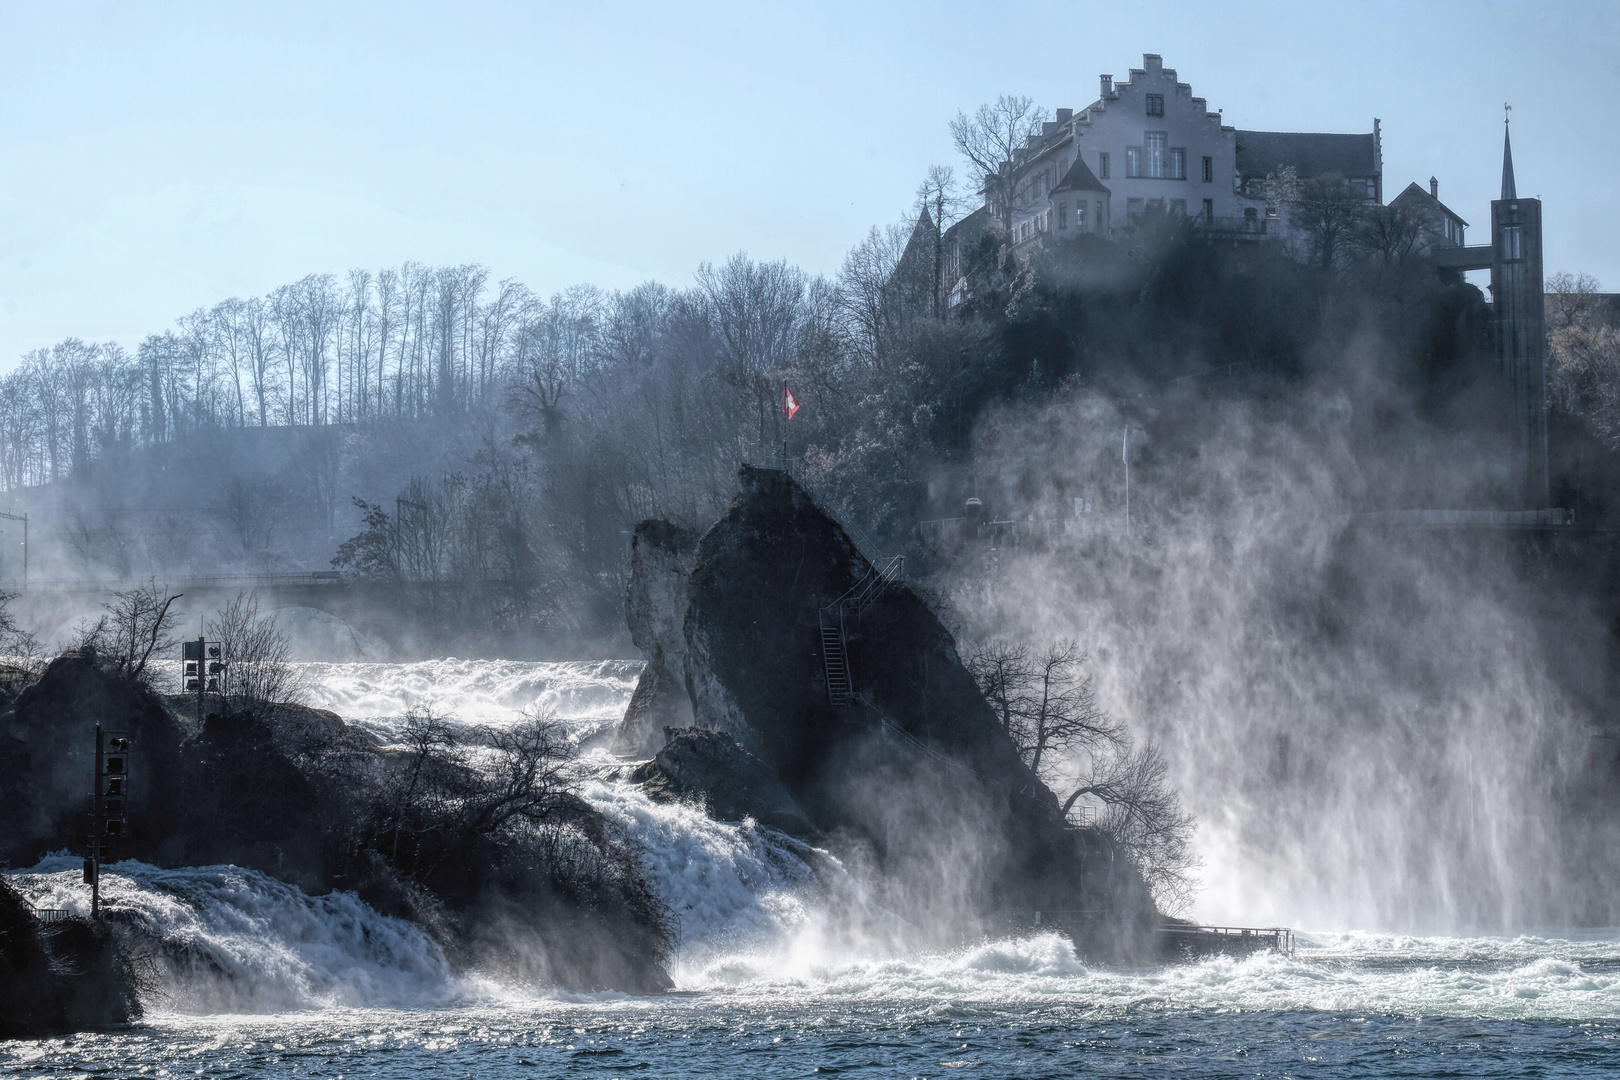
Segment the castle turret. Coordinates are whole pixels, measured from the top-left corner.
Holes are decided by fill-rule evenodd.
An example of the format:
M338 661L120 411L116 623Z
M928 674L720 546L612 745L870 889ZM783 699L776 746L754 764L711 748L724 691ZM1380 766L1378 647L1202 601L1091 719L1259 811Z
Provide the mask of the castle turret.
M1517 197L1509 137L1505 130L1501 198L1492 202L1492 240L1491 283L1495 348L1499 369L1509 388L1515 434L1521 467L1520 498L1524 508L1545 508L1550 504L1546 403L1546 337L1540 200Z

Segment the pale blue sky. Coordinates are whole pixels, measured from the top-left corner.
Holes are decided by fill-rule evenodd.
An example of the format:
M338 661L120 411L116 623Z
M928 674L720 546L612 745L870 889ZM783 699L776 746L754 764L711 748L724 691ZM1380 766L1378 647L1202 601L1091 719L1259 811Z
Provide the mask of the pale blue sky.
M946 123L1000 92L1028 93L1050 109L1093 101L1100 71L1123 77L1153 51L1237 127L1363 132L1383 118L1386 195L1437 174L1443 200L1478 227L1499 180L1502 101L1512 101L1519 193L1544 198L1548 270L1585 270L1620 291L1620 2L1517 3L1044 3L739 5L299 3L0 3L0 371L26 350L70 335L131 344L194 307L267 290L310 272L422 262L478 262L545 293L583 280L618 289L648 278L686 285L696 265L740 250L830 274L868 227L902 217L928 165L954 162Z

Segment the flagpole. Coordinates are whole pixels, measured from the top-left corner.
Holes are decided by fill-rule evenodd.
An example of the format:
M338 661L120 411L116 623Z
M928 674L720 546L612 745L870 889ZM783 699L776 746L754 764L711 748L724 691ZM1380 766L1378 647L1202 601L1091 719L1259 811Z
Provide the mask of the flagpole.
M1128 448L1128 442L1129 424L1127 424L1122 435L1122 460L1124 465L1125 479L1125 537L1128 542L1130 535L1130 482Z

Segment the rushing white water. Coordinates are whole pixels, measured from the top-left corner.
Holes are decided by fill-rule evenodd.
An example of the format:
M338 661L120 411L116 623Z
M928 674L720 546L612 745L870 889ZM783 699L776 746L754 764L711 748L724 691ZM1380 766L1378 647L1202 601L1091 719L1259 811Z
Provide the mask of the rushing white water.
M440 1004L463 993L438 946L416 926L377 913L348 892L312 898L294 886L254 871L226 865L165 870L128 860L105 868L102 881L103 901L145 932L143 940L162 943L155 957L166 987L162 1005L189 1012L270 1012L341 1006L376 1005L402 1007ZM87 916L90 896L81 881L81 859L54 855L12 881L36 907L64 909Z
M1144 1007L1205 1010L1320 1010L1378 1015L1484 1017L1503 1021L1610 1018L1620 1014L1620 932L1505 938L1417 938L1361 933L1305 933L1295 958L1266 955L1136 971L1093 969L1080 962L1066 938L1050 933L968 943L944 951L918 949L906 925L869 903L833 859L753 822L714 822L699 806L652 802L600 744L626 703L640 665L617 662L554 664L446 660L411 664L305 664L315 701L390 737L407 708L428 704L464 723L501 724L532 706L550 706L587 748L581 758L584 795L645 845L652 873L680 920L681 942L672 971L678 986L739 1008L776 1010L823 1002L838 1008L884 1008L922 1016L970 1002L989 1008L1085 1008L1093 1015L1121 1015ZM109 869L106 896L165 944L158 957L168 994L152 1007L167 1013L255 1013L343 1009L534 1008L538 1001L589 1003L453 973L437 946L415 926L380 915L347 893L314 898L264 875L227 866L165 870L126 861ZM75 858L55 857L10 879L38 906L83 910L88 901ZM589 1006L612 1014L619 999L610 995Z

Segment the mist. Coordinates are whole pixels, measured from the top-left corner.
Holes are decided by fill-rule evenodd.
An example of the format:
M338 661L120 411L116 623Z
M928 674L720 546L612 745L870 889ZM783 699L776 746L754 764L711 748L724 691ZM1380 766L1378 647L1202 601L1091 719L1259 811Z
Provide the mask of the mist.
M1091 493L1093 512L1069 515L1058 538L1001 550L995 568L961 575L958 608L972 633L1076 638L1087 645L1106 705L1165 745L1180 789L1197 817L1204 889L1196 911L1210 921L1255 918L1292 925L1456 934L1613 923L1614 817L1601 785L1614 749L1593 708L1606 699L1606 627L1552 563L1581 556L1533 537L1397 527L1355 516L1373 480L1356 460L1356 405L1335 387L1318 388L1284 411L1258 403L1185 398L1136 421L1097 395L1076 389L1036 411L995 415L982 430L971 466L982 488L1034 492L1030 504L1060 519L1078 490ZM1444 468L1453 434L1413 421L1379 431L1386 455L1422 469ZM1131 427L1131 532L1126 533L1121 452Z

